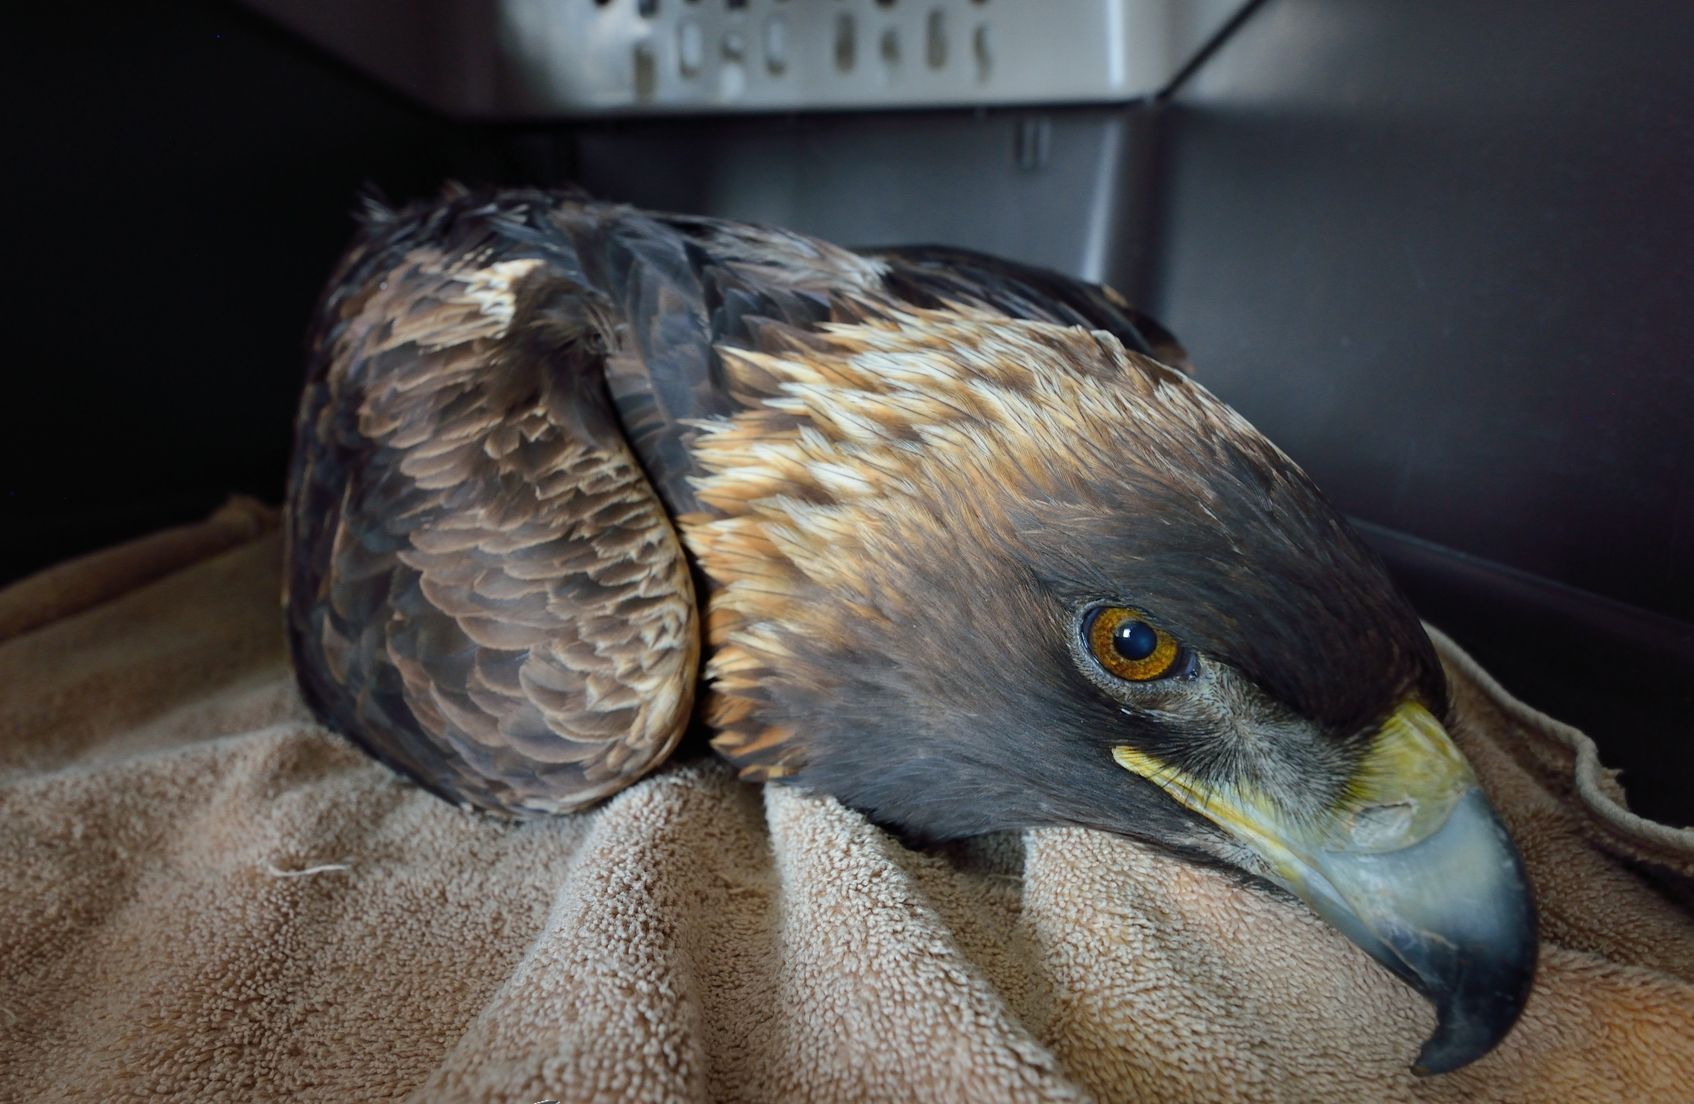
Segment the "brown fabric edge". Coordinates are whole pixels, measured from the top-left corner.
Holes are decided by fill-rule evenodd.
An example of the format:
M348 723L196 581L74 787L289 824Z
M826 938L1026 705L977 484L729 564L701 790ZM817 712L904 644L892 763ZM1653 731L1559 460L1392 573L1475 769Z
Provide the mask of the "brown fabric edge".
M1679 828L1644 817L1630 810L1614 773L1602 765L1596 743L1581 730L1550 717L1512 695L1470 655L1442 631L1426 622L1425 628L1446 664L1473 684L1525 732L1559 755L1569 773L1568 782L1606 845L1633 859L1665 865L1683 876L1694 876L1694 828Z
M22 636L48 624L92 609L124 594L266 534L279 524L279 511L250 497L235 494L204 520L160 530L126 542L70 559L28 576L0 590L0 643Z

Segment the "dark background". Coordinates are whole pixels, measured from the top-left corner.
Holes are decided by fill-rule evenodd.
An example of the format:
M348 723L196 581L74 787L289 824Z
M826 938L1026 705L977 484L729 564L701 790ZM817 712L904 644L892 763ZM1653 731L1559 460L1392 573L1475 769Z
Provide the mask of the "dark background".
M1694 821L1684 781L1694 764L1694 317L1694 7L1676 2L1481 4L1463 1L1264 0L1164 95L1121 106L574 123L458 123L411 104L236 6L209 3L65 9L6 35L8 203L0 268L12 365L0 420L0 582L68 556L205 513L232 491L280 499L306 318L367 184L399 199L429 195L448 177L483 183L581 182L608 198L778 222L851 243L939 240L1002 252L1117 284L1183 337L1205 381L1300 461L1381 548L1419 606L1527 700L1594 733L1646 814Z

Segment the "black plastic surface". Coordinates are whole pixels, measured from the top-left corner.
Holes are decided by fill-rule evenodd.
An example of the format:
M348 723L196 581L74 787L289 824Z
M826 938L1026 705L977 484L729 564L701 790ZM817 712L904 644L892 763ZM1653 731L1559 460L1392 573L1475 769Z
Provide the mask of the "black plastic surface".
M1604 766L1619 771L1633 811L1672 824L1694 825L1694 796L1686 781L1694 775L1694 738L1690 738L1690 718L1694 718L1694 626L1575 590L1387 530L1360 525L1422 616L1469 651L1503 686L1530 705L1594 737Z
M1184 83L1161 116L1149 308L1187 342L1203 379L1302 463L1346 511L1409 534L1667 615L1694 620L1694 112L1694 7L1682 2L1478 4L1462 0L1274 0L1262 6Z
M572 174L592 192L659 209L696 211L780 225L849 245L938 244L965 246L1097 280L1130 281L1144 264L1141 182L1148 179L1148 111L1102 106L1020 111L851 114L591 124L567 133Z

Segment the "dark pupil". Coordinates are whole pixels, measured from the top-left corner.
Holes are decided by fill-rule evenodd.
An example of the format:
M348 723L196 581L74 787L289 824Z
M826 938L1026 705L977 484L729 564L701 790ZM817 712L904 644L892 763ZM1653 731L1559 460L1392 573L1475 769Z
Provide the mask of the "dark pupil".
M1145 659L1155 651L1158 643L1157 632L1143 621L1131 620L1119 625L1114 631L1112 641L1114 649L1118 655L1127 660L1136 661Z

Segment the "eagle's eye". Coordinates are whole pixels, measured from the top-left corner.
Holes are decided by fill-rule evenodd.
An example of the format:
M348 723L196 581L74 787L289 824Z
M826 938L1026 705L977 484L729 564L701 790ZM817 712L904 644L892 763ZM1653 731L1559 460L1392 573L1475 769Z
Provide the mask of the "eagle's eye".
M1106 606L1092 611L1083 623L1085 641L1091 654L1109 674L1128 681L1143 682L1167 677L1180 673L1190 665L1185 651L1172 635L1148 623L1141 612L1129 608Z

